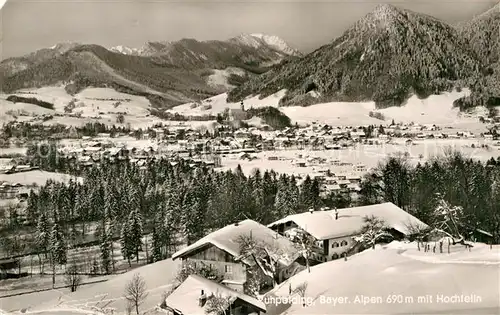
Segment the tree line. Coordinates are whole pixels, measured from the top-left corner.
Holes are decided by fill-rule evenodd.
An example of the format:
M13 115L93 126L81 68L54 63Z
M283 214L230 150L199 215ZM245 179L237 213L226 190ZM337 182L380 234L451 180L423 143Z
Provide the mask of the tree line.
M383 201L391 202L410 213L429 225L435 225L438 219L434 210L444 201L451 206L456 206L462 209L458 222L458 232L466 237L471 236L478 228L493 234L493 241L499 243L500 236L500 160L491 159L485 163L466 157L460 153L450 151L441 156L433 158L428 161L414 165L403 155L391 156L383 162L374 170L366 174L362 182L359 203L365 205L378 203Z
M246 176L240 166L233 171L221 172L199 167L192 167L182 159L174 163L169 159L161 158L157 160L150 160L143 169L127 161L113 162L105 161L85 171L83 183L73 180L67 184L49 181L37 191L32 190L28 196L26 209L15 215L18 221L2 229L11 236L20 231L30 231L33 236L34 250L39 253L54 255L54 262L66 263L61 253L67 251L68 247L91 240L100 244L102 269L109 273L114 269L113 252L113 241L119 241L123 258L129 261L137 259L146 244L142 238L145 233L152 233L152 260L157 261L168 257L178 243L192 243L214 230L247 218L266 224L290 214L298 213L304 209L318 208L323 204L319 195L320 189L319 182L308 177L299 185L294 175L278 174L273 171L254 170L251 175ZM97 226L96 232L89 232L91 226Z

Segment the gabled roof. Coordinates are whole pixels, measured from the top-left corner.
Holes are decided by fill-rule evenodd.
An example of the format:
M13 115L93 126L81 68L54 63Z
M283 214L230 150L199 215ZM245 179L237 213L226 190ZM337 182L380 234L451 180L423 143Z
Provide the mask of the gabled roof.
M199 314L206 314L205 307L199 307L199 299L202 289L207 298L208 297L213 294L215 295L220 294L221 296L230 297L234 300L239 299L259 309L263 312L266 312L266 308L265 304L257 299L242 293L233 290L221 284L209 280L197 275L190 275L175 291L166 298L166 304L168 308L176 310L186 315Z
M277 247L284 254L280 261L282 265L288 266L294 262L301 254L292 241L267 227L257 222L250 220L245 220L235 224L230 225L211 233L194 243L175 253L172 257L174 260L178 258L187 257L191 253L208 245L212 245L226 252L234 257L240 256L240 245L238 241L240 236L250 236L256 241L268 244L270 248ZM242 261L248 265L254 265L253 261L249 259Z
M384 221L388 228L392 228L406 235L410 233L407 225L427 227L427 225L397 206L390 202L375 205L348 208L342 209L338 209L338 220L335 219L335 210L307 212L288 216L269 225L271 228L277 225L289 222L293 222L298 226L319 240L331 239L345 236L356 235L364 225L364 217L372 215Z

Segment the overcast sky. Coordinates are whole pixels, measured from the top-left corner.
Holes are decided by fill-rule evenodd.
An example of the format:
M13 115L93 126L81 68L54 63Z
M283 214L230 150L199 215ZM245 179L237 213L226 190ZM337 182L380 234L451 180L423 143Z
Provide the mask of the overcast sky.
M22 55L61 42L69 41L98 44L107 47L122 45L133 47L140 47L147 41L177 40L188 37L200 40L215 39L225 39L243 33L262 33L278 35L295 47L306 52L327 43L343 32L347 27L370 11L378 4L385 1L363 0L287 0L246 0L196 0L24 0L8 0L0 13L0 37L3 33L3 42L0 47L3 51L3 58ZM468 19L490 8L497 1L489 0L402 0L398 1L385 2L434 16L452 23Z

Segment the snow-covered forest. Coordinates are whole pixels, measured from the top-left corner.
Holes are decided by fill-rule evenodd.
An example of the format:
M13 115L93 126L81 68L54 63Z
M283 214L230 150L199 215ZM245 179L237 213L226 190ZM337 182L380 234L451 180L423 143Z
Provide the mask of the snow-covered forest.
M435 210L442 205L443 201L451 207L458 207L462 210L457 215L456 232L466 237L478 228L493 234L494 242L498 242L500 238L500 163L496 160L492 159L485 163L465 157L458 152L448 152L443 156L437 157L422 164L411 165L405 156L393 156L388 158L373 171L367 174L362 184L361 203L366 204L378 203L382 201L391 202L412 214L429 225L436 225L441 220Z
M112 163L103 163L88 170L83 183L73 181L68 184L49 182L37 192L30 193L25 210L18 208L11 209L2 231L12 240L22 238L24 244L29 244L22 252L14 250L9 244L14 243L5 241L3 250L13 255L50 251L54 244L50 238L52 229L62 230L65 237L64 242L56 242L62 246L70 246L88 242L101 244L101 257L104 269L109 270L109 260L112 240L120 239L123 258L131 261L145 245L140 239L143 234L152 234L152 245L151 252L156 261L171 255L171 245L177 243L192 243L209 232L239 220L249 218L265 224L287 215L321 205L318 181L307 178L298 186L295 177L268 171L257 170L247 178L239 168L234 171L221 172L200 168L192 168L180 159L177 164L165 159L148 162L145 170L127 161Z
M121 254L129 266L135 260L139 263L139 252L145 251L150 262L168 258L179 244L190 244L214 230L247 218L267 224L287 215L306 211L311 208L357 206L389 201L404 209L431 226L439 228L443 220L436 210L444 203L459 210L454 217L453 234L467 239L476 228L489 231L498 243L500 227L500 168L493 159L486 164L465 158L457 153L451 153L422 164L411 166L403 156L390 157L376 169L365 176L359 200L353 200L339 193L320 198L319 182L308 177L299 185L294 176L256 169L250 176L245 176L239 167L235 170L223 172L190 166L181 160L174 162L165 158L148 162L144 169L126 161L112 163L107 162L92 167L84 175L84 183L72 182L68 184L49 182L38 191L29 195L26 209L11 208L8 220L3 220L2 232L5 236L1 250L10 256L43 253L52 257L60 264L66 264L65 253L69 248L86 244L100 247L96 258L103 273L111 273L115 268L113 242L119 242ZM145 235L151 236L149 241L143 239Z

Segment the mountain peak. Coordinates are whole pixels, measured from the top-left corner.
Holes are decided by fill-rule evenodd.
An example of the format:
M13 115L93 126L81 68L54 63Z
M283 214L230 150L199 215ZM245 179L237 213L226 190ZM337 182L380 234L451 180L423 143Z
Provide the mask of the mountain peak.
M81 45L81 43L80 43L69 41L65 42L58 43L49 48L49 49L57 51L61 53L63 53L77 46Z
M295 56L300 56L301 54L299 51L293 48L284 40L278 36L259 33L253 33L249 34L245 33L229 40L231 41L236 41L242 44L256 48L262 47L264 45L272 48L278 51L288 55Z
M369 13L368 13L366 17L371 20L386 21L396 20L403 14L401 13L407 12L409 12L403 9L402 9L390 4L380 4L376 6L374 10Z
M400 11L400 9L395 6L391 4L384 3L382 4L378 4L373 11L374 12L386 12L384 13L391 12L396 13Z
M136 55L140 54L140 49L127 47L128 46L118 45L108 49L110 50L110 51L127 55Z
M424 14L417 13L389 5L380 5L328 45L323 46L308 55L279 65L271 71L247 82L228 93L228 101L240 100L250 95L258 95L264 97L281 90L287 90L287 94L280 101L282 105L305 105L319 102L319 98L311 98L309 92L313 91L319 93L322 102L338 101L374 101L379 106L401 105L411 93L424 97L445 89L447 84L456 84L476 73L480 66L479 60L473 55L465 42L452 27L443 22Z

